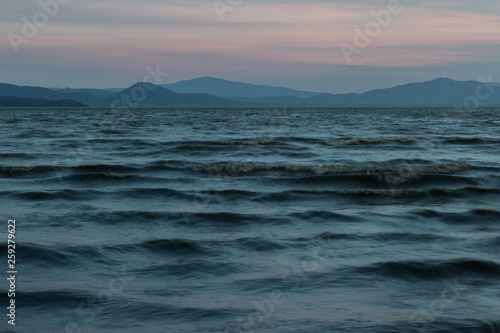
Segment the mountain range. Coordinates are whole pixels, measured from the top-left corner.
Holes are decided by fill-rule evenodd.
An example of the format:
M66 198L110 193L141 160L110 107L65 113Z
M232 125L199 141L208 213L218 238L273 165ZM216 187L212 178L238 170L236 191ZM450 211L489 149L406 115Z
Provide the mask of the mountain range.
M176 83L161 86L165 88L178 93L207 93L213 95L224 97L261 98L271 96L291 96L303 98L307 98L322 94L318 92L310 92L280 87L276 87L265 85L257 85L231 81L210 77L197 78L197 79L181 81Z
M4 83L0 84L0 97L10 97L66 101L71 100L94 107L259 107L263 106L274 107L278 106L301 107L360 107L433 106L475 105L500 106L500 83L483 83L476 81L456 81L444 78L439 78L431 81L407 84L385 89L377 89L362 93L334 94L303 91L279 87L249 84L208 77L204 77L161 86L140 82L119 92L105 89L66 89L20 86Z

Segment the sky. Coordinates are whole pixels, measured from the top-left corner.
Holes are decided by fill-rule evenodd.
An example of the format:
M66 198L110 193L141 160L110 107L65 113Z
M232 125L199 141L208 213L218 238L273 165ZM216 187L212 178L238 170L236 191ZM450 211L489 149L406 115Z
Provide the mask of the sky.
M490 76L500 83L500 2L496 0L473 1L469 0L341 0L323 1L273 0L269 1L223 0L3 0L0 15L0 82L50 87L93 88L123 88L145 79L149 68L169 72L159 80L164 84L205 76L210 76L242 82L280 86L304 90L335 93L358 92L445 77L457 80L476 80Z

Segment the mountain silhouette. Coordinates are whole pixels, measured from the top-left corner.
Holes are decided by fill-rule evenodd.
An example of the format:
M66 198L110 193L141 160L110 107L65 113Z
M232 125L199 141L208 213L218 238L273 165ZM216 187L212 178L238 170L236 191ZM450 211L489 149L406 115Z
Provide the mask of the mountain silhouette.
M258 98L272 96L290 96L304 98L312 97L321 93L309 92L286 88L269 86L267 85L257 85L232 81L210 77L197 78L197 79L182 81L175 83L161 86L178 93L206 93L223 97L237 97Z
M352 107L443 106L500 106L500 84L495 82L489 83L483 83L476 81L456 81L445 78L440 78L425 82L407 84L385 89L377 89L362 93L335 94L303 92L312 95L307 97L302 97L290 95L273 95L280 92L287 93L294 92L300 94L297 90L267 86L258 86L224 80L204 77L199 79L178 82L177 87L183 86L195 91L202 90L198 93L179 93L158 85L143 82L139 82L120 92L98 89L51 89L40 87L18 86L4 83L0 85L0 97L13 97L52 100L73 100L94 107L124 107L128 108L141 107L263 107L289 106L294 107ZM227 86L227 94L241 94L236 97L221 97L213 92L221 93L222 86ZM209 82L215 82L222 83L214 87L210 87ZM193 87L192 83L201 84ZM204 86L207 90L203 91Z

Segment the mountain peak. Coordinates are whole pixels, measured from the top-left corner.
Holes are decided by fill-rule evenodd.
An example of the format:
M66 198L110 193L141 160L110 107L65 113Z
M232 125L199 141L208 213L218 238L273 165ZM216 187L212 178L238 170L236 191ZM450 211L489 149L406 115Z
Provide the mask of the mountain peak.
M432 83L432 81L436 82L440 82L444 83L449 82L457 82L453 80L448 78L442 77L438 77L440 78L437 78L431 81Z
M203 76L195 79L180 81L179 82L166 85L161 85L165 88L178 93L205 93L218 96L225 97L259 98L273 96L290 96L302 98L308 98L319 94L321 93L302 91L281 87L277 87L266 85L259 85L232 81L224 79L207 76Z
M154 87L159 87L161 86L148 82L137 82L128 88L126 89L134 88L138 86L144 87L145 86L150 86L148 87L156 86Z

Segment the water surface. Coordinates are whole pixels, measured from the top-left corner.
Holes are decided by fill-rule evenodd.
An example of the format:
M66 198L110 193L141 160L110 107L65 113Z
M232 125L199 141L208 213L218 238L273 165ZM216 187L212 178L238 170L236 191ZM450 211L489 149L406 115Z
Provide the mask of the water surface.
M82 332L498 332L500 328L500 109L484 108L465 113L455 109L278 109L153 109L122 112L105 109L0 110L0 196L2 220L17 219L18 265L17 321L16 332L63 332L78 328Z

